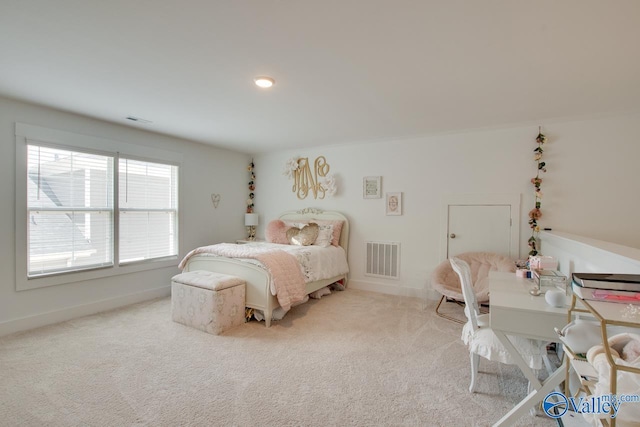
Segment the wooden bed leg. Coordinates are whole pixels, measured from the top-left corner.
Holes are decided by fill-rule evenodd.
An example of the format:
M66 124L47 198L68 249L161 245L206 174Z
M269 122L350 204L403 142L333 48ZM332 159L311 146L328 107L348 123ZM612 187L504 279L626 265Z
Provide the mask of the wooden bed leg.
M272 315L272 311L270 310L265 310L264 313L265 321L265 325L267 328L270 327L271 323Z

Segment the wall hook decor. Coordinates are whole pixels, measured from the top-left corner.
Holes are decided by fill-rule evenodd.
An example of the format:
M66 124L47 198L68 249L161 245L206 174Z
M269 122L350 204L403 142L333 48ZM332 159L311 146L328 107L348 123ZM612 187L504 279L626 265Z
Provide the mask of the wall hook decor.
M221 195L216 193L212 193L211 195L211 199L215 210L218 206L221 199Z

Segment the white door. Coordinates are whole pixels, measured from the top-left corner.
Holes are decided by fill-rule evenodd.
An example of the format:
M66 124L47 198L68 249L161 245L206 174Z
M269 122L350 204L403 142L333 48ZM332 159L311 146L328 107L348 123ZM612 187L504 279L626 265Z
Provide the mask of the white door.
M465 252L490 252L512 257L517 257L517 248L512 248L512 234L511 205L448 205L447 258Z

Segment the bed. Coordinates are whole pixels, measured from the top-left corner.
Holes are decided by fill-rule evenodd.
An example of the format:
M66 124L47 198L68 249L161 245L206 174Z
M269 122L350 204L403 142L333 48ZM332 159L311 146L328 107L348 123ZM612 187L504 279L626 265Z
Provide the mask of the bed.
M183 272L201 270L216 272L240 277L246 281L246 299L245 306L264 312L265 327L270 327L271 323L273 310L281 306L277 298L272 291L273 280L272 276L262 264L253 260L233 258L205 253L199 253L195 250L186 256L181 264ZM318 209L309 208L297 211L288 211L281 214L279 219L288 223L323 221L342 221L342 229L337 243L343 253L345 268L329 277L311 281L305 281L302 292L307 295L334 283L339 283L346 288L348 277L348 267L347 258L349 238L349 222L343 214L335 211L325 211ZM243 250L249 250L251 246L260 247L259 243L253 244L243 245ZM278 246L285 246L281 249L291 249L282 244ZM328 249L339 250L338 246Z

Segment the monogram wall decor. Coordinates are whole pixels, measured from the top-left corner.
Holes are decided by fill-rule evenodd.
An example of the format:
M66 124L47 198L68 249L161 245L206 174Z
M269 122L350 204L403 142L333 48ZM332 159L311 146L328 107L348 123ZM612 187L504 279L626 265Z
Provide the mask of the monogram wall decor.
M283 174L294 181L293 183L292 190L299 199L305 199L309 194L313 195L314 199L323 199L327 196L331 196L336 193L337 187L334 176L329 174L330 166L327 162L325 156L320 156L315 159L312 165L308 158L301 158L297 157L289 159L286 164Z

